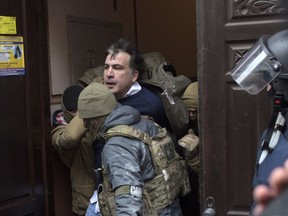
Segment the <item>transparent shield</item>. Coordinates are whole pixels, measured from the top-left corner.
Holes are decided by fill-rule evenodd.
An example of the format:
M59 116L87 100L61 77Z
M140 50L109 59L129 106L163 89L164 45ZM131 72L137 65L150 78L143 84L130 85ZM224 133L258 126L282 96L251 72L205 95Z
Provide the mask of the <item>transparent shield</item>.
M232 78L244 89L249 93L253 95L257 94L271 82L275 78L279 75L280 71L278 72L274 71L273 66L274 62L272 56L269 52L264 46L263 39L257 42L244 56L235 66L232 70L231 73Z

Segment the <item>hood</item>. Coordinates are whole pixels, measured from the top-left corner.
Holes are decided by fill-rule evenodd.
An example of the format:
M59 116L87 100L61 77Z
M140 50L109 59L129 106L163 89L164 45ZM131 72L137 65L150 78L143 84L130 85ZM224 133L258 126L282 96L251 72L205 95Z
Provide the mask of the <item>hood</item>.
M111 114L107 117L101 130L100 134L104 133L110 129L111 128L118 125L132 125L137 123L141 120L141 116L139 112L135 109L129 106L123 105L122 105L118 103Z

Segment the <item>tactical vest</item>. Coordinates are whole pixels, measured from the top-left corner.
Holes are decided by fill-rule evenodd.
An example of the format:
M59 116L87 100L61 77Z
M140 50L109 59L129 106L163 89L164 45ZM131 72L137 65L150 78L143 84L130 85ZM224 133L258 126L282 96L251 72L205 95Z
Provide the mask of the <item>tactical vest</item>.
M107 143L109 138L116 136L122 136L142 141L148 146L151 155L152 161L156 174L154 178L144 183L142 198L145 206L144 209L144 215L150 216L154 216L158 215L160 211L174 202L177 197L187 195L190 191L190 186L185 162L180 157L175 150L173 142L170 136L169 137L165 128L160 129L160 131L156 136L152 137L136 128L124 125L119 125L108 130L103 136L103 137ZM98 186L98 194L100 210L103 216L115 216L115 192L113 191L109 182L107 171L104 168L103 173L103 183ZM123 186L116 190L116 195L129 193L131 189L129 186Z

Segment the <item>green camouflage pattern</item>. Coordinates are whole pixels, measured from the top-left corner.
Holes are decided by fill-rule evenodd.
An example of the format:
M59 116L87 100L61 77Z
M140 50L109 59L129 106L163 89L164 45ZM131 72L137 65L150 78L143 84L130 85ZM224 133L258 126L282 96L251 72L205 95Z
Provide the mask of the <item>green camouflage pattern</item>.
M145 206L144 211L144 215L155 216L164 208L172 203L177 197L187 195L190 191L190 185L187 172L187 168L185 163L175 150L173 142L171 138L167 133L166 128L161 128L159 133L155 136L151 137L147 134L133 127L125 125L119 125L108 130L103 136L106 141L110 138L116 136L124 136L132 139L136 139L141 141L148 145L151 155L153 166L157 175L152 179L144 183L143 194L143 199ZM115 194L112 190L109 184L107 171L103 170L103 183L98 187L99 197L99 203L102 216L115 216L115 199L114 201Z

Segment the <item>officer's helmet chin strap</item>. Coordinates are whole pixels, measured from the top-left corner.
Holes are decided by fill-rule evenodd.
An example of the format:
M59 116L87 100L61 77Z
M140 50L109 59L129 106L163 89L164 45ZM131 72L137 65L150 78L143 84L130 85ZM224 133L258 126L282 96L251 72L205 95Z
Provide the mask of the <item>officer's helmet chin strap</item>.
M274 96L274 100L273 111L267 131L264 139L261 145L261 149L262 151L259 160L258 159L257 165L261 164L267 156L270 152L271 153L277 144L279 140L281 134L284 130L284 128L286 120L285 116L286 116L287 103L288 102L283 99L283 94L278 92L279 93L276 92Z

